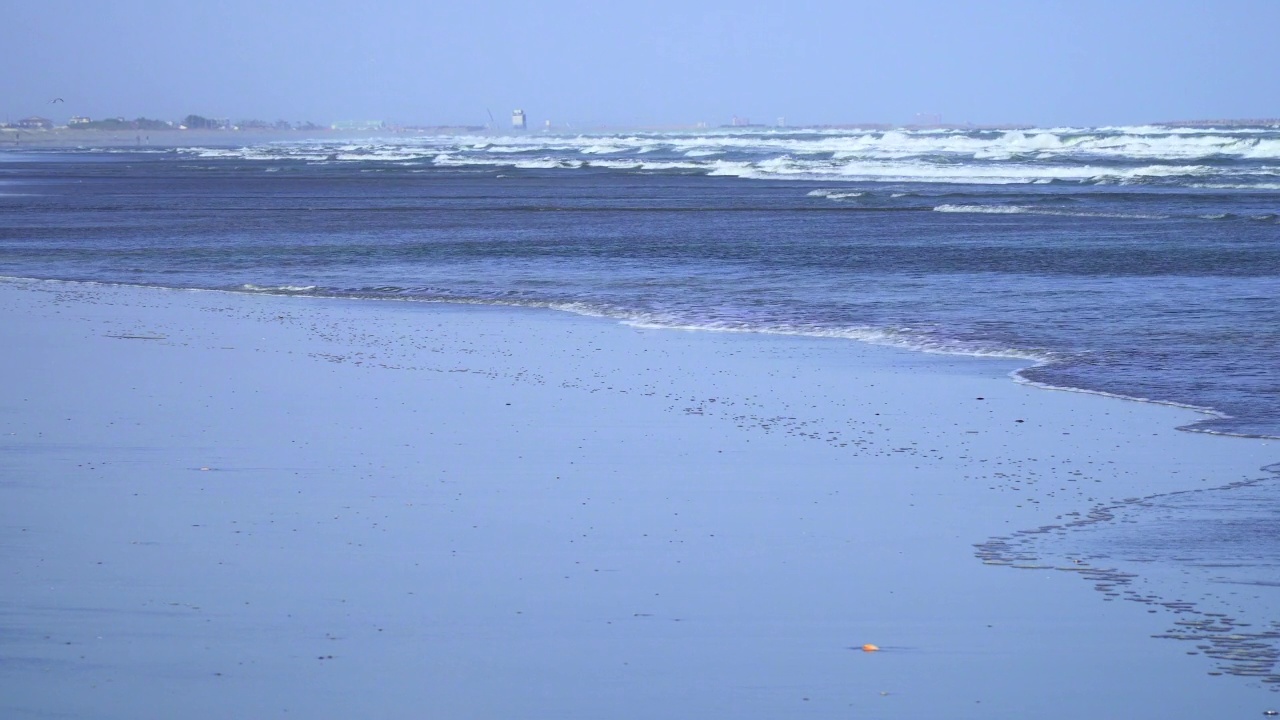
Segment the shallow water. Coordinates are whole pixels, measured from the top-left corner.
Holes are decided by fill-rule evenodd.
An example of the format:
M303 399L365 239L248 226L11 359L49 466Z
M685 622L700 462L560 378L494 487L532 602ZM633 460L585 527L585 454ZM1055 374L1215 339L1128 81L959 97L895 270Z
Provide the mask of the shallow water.
M1207 656L1214 663L1210 675L1232 675L1253 679L1280 692L1280 622L1275 613L1280 576L1280 464L1263 469L1257 479L1106 503L1059 518L1058 522L979 543L977 555L986 563L1036 571L1057 571L1077 574L1104 595L1104 599L1141 603L1168 619L1169 629L1153 637L1187 642L1186 654Z

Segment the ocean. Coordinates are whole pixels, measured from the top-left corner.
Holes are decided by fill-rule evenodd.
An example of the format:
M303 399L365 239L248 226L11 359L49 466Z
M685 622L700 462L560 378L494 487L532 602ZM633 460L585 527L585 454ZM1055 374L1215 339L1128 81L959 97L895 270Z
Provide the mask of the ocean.
M549 307L654 327L827 336L935 352L1024 358L1020 381L1204 409L1205 416L1186 430L1280 438L1280 128L1114 127L1008 131L729 129L682 133L472 135L265 143L246 147L61 149L0 152L0 275L250 292Z

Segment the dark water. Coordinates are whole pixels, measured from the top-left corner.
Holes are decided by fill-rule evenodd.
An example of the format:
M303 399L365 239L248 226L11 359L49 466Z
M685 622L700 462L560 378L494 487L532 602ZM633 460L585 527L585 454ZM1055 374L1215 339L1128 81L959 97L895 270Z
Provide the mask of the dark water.
M275 145L247 148L92 150L0 154L0 275L292 293L539 305L662 326L837 336L935 351L1026 357L1039 363L1021 373L1034 382L1213 409L1196 430L1280 437L1280 131L1179 131L1121 128L1013 133L721 133L678 135L476 137Z

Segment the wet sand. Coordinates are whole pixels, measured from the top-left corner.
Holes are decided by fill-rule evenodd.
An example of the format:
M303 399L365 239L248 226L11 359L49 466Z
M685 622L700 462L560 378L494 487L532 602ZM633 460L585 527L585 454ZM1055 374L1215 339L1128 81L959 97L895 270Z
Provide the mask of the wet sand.
M1218 660L1166 635L1180 608L1121 596L1095 576L1036 568L1039 556L1005 553L1025 531L1066 524L1124 500L1252 481L1279 455L1276 443L1179 433L1192 411L1016 385L1010 361L925 355L837 340L650 330L544 310L278 297L4 280L0 290L0 665L0 716L18 718L430 717L735 718L1254 717L1280 701L1266 677L1223 674ZM1052 546L1056 529L1031 534Z

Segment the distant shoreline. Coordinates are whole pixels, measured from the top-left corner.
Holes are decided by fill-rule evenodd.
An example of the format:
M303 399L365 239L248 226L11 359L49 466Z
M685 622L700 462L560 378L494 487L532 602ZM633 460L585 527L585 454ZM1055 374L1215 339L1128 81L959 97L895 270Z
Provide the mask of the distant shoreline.
M401 131L389 130L229 130L84 130L65 128L46 130L34 130L7 128L0 129L0 149L61 149L81 147L238 147L271 142L317 140L351 140L375 137L410 137L431 135L441 133L475 133L473 129L458 127L450 128L442 127L425 130Z
M473 126L431 126L401 128L391 127L374 130L327 129L305 130L244 129L236 130L191 130L187 129L125 130L78 129L63 127L44 129L0 128L0 150L27 149L63 149L81 147L236 147L273 142L327 140L362 140L372 138L398 138L446 135L509 135L510 131L485 129ZM660 132L770 129L787 130L841 130L871 132L899 130L1035 131L1038 126L1021 124L987 125L957 124L920 125L899 125L879 123L853 123L849 124L826 124L775 128L761 125L706 127L689 126L605 127L582 128L579 133ZM1253 128L1280 127L1280 118L1251 119L1190 120L1150 123L1150 127L1174 129ZM568 129L554 129L553 134L563 134ZM524 131L528 135L543 134L538 131Z

